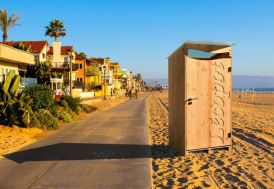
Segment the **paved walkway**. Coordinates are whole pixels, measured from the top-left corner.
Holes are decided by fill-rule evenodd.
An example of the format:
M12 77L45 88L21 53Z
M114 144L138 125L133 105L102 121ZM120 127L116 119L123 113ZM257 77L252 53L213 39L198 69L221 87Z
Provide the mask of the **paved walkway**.
M96 112L86 116L82 119L74 122L69 126L59 131L55 134L42 139L35 143L15 153L8 155L0 161L0 189L20 189L31 188L40 189L44 188L81 189L94 189L115 188L119 189L130 188L146 189L151 188L150 173L150 149L148 143L148 132L146 104L146 97L145 95L137 99L128 100L116 106L102 112Z

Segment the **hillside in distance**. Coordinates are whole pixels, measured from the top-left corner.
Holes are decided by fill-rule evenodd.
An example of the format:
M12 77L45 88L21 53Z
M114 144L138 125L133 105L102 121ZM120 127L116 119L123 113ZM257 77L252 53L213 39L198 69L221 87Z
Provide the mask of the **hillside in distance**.
M233 88L274 88L274 77L266 76L246 76L236 75L234 76L233 77Z

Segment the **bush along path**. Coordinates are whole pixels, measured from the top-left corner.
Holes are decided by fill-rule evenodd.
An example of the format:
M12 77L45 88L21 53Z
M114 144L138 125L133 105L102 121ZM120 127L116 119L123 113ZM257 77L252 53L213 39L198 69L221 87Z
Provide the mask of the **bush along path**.
M37 136L31 132L31 130L35 133L41 134L42 131L52 130L56 130L64 123L68 123L77 118L80 113L90 113L96 110L98 108L85 104L81 104L81 101L79 97L62 96L59 102L54 99L54 92L46 85L37 85L29 87L23 90L19 90L20 76L15 76L13 72L9 72L4 82L0 83L0 129L3 135L0 140L0 155L1 153L1 149L8 149L26 142L27 139ZM18 133L24 133L27 137L18 137ZM12 138L17 138L14 142ZM37 131L39 128L41 132ZM38 128L35 130L31 129ZM6 140L7 136L9 139Z

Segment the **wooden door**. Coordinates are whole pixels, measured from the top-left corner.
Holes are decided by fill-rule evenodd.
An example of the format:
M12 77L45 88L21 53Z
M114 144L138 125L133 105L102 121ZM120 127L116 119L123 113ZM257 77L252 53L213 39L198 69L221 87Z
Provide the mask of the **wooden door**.
M186 148L187 150L191 150L231 145L232 142L231 137L231 58L225 58L213 60L201 60L185 57L185 79L186 77L185 84L186 93L185 104Z
M207 148L209 147L209 126L210 122L209 118L211 113L210 86L210 81L211 77L210 70L210 60L203 60L193 59L186 56L185 59L185 97L185 110L186 142L186 149L191 150Z
M209 127L210 127L209 139L210 147L214 147L230 145L232 144L231 128L231 103L232 87L231 80L232 82L231 65L231 58L224 58L220 59L210 60L211 70L211 89L212 87L211 96L211 112L210 123Z

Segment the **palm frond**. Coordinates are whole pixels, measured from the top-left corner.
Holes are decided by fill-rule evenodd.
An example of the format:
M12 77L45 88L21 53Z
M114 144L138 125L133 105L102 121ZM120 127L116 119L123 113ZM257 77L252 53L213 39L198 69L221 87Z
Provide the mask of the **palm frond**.
M20 25L18 24L17 23L17 22L20 18L20 16L14 13L14 14L11 15L8 20L8 26L9 28L13 26Z
M51 22L50 20L49 26L44 27L46 28L46 30L45 35L48 36L57 38L57 37L61 36L65 36L66 34L63 22L62 22L59 20L52 20Z

